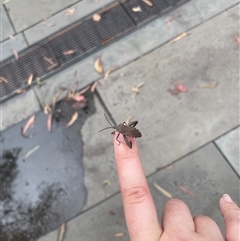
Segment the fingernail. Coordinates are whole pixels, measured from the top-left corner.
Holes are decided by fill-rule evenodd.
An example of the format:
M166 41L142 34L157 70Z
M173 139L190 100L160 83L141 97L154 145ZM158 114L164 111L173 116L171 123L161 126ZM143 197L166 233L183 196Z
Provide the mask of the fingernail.
M228 203L233 203L233 201L229 195L228 194L224 194L223 197L224 201Z

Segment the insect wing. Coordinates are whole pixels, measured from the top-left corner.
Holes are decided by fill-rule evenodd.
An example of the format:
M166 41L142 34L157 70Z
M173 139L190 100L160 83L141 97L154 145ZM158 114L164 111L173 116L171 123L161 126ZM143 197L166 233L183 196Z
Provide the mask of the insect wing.
M137 129L133 127L130 127L126 128L126 129L124 133L121 134L123 134L130 137L135 138L141 137L142 136L140 131Z

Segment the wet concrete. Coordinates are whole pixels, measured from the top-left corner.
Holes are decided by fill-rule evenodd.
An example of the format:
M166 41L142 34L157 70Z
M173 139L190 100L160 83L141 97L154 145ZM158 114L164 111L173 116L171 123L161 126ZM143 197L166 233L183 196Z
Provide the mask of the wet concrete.
M22 241L33 240L49 231L53 230L63 222L79 214L85 205L87 193L84 183L84 172L82 163L83 153L83 142L81 138L81 129L87 118L95 112L95 108L92 96L87 93L88 105L83 109L78 110L79 117L73 125L68 128L65 127L75 110L71 102L61 102L56 105L51 134L47 129L47 116L42 112L36 113L36 120L33 128L28 130L28 134L33 134L33 137L28 139L20 135L21 129L26 123L27 119L3 132L1 138L2 150L0 168L0 184L1 192L0 196L1 212L1 223L0 228L1 240L8 241Z

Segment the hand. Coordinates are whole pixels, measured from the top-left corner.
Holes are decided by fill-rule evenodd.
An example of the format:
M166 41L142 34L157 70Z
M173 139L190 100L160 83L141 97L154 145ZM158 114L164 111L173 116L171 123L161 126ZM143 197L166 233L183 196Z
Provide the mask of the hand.
M206 216L197 216L193 219L187 205L179 199L170 199L165 205L162 216L162 226L159 223L156 210L139 157L138 150L135 139L131 139L133 148L131 150L124 142L122 135L118 138L121 142L120 146L116 140L115 141L117 132L114 136L114 148L117 167L123 203L127 225L131 241L180 241L184 240L189 241L222 241L224 240L217 224L210 218ZM220 200L220 206L226 225L226 235L227 241L238 241L240 229L239 223L240 211L237 205L232 201L228 195L224 195Z

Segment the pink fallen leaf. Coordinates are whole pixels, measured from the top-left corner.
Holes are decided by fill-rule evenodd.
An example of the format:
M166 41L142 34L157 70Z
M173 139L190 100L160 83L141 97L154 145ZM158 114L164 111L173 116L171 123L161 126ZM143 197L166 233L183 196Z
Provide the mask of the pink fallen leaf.
M181 84L179 84L178 83L177 88L180 92L182 92L186 93L188 90L188 89L185 85Z
M51 112L48 116L47 123L47 127L49 132L51 132L52 126L52 114Z
M30 74L29 78L28 79L28 85L31 85L32 83L33 78L33 74Z
M33 127L35 120L35 115L34 115L30 117L27 122L23 128L22 134L24 135L30 127Z
M5 82L3 83L8 84L9 83L7 79L5 77L1 76L0 77L0 82Z
M185 187L176 183L175 183L179 189L180 189L187 194L193 197L197 197L197 195L196 194Z
M78 102L85 100L85 97L82 95L76 95L72 97L74 98L73 99Z
M14 49L12 50L14 51L12 51L16 60L19 60L19 56L17 51Z

